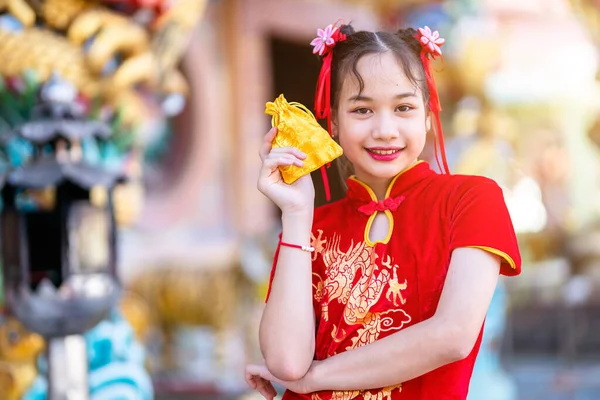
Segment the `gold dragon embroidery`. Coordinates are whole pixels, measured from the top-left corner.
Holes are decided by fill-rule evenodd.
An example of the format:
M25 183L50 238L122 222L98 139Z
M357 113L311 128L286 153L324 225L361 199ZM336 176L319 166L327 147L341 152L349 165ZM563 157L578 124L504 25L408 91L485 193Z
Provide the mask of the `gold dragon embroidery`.
M407 289L407 282L406 278L403 283L400 285L397 275L397 268L394 268L391 264L391 257L387 256L387 260L382 263L384 266L393 270L393 278L389 282L389 288L386 294L386 298L390 301L392 301L391 297L393 297L393 305L398 306L397 300L399 299L401 304L403 305L407 302L402 295L401 291Z
M321 254L326 268L325 281L321 280L315 286L315 299L322 304L322 318L327 321L329 317L329 303L335 300L344 305L344 322L349 325L361 325L346 350L351 350L374 342L379 339L381 332L400 329L412 319L404 310L394 309L384 312L372 312L370 308L379 301L387 285L386 298L397 306L407 303L401 292L407 288L407 281L399 283L397 272L398 266L392 264L391 257L387 256L379 267L376 262L378 257L373 248L368 246L363 241L355 244L353 240L346 252L340 250L340 236L335 234L330 243L322 237L322 230L318 230L318 237L312 236L311 245L315 247L315 254ZM391 400L392 391L396 389L402 391L401 384L384 388L374 393L367 391L337 391L332 393L332 400L351 400L362 395L365 400ZM346 330L338 331L338 327L334 325L331 335L334 341L338 343L347 338ZM313 400L321 400L317 394L312 394ZM357 273L361 273L359 280L354 284Z
M400 391L402 386L398 385L399 386L392 386L380 389L378 392L374 393L367 391L360 391L356 390L352 391L339 391L333 392L331 396L331 400L352 400L361 395L363 396L364 400L385 400L383 399L391 400L391 396L392 392L395 388L399 388ZM316 393L312 394L312 400L324 400Z

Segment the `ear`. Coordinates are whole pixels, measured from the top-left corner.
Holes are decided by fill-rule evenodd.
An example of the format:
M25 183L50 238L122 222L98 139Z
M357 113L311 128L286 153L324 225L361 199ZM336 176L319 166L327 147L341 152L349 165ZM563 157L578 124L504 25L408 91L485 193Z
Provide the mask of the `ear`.
M335 113L332 114L331 123L331 128L332 132L329 133L333 136L331 137L337 137L338 135L338 127L337 118Z
M332 120L331 128L332 132L330 132L332 137L334 137L334 138L338 136L338 131L337 124L335 124Z
M431 131L431 117L432 119L431 113L428 113L428 115L426 119L426 131L429 132Z

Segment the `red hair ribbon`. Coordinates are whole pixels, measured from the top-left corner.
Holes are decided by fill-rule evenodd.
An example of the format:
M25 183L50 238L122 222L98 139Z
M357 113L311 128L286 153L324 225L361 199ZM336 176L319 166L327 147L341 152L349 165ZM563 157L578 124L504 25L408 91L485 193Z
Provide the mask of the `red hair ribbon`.
M309 43L314 47L313 54L319 54L322 58L322 64L317 83L315 98L315 109L316 117L320 119L327 119L327 126L329 134L332 135L330 101L331 103L331 69L333 53L332 50L336 43L346 40L346 35L342 33L339 28L329 24L325 29L317 29L318 36ZM328 202L331 198L329 185L325 166L322 166L321 171L324 184L326 198Z
M449 168L447 162L442 128L440 118L441 107L436 85L431 68L431 63L429 55L434 59L439 56L442 56L441 46L445 43L445 39L441 38L438 31L432 31L427 25L423 28L418 28L416 37L419 41L422 47L420 57L423 64L427 84L430 97L430 108L434 115L436 127L436 133L439 140L439 152L441 153L442 165L440 163L437 146L434 141L435 158L439 168L444 173L449 174Z

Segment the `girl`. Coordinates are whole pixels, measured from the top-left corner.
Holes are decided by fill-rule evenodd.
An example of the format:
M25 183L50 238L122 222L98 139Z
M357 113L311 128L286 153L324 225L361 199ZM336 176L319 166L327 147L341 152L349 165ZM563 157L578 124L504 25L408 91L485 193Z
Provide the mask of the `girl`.
M427 163L417 160L434 125L443 155L443 142L439 125L439 108L428 56L441 55L439 35L428 28L390 33L356 32L348 24L340 28L328 27L312 44L324 60L317 92L317 115L331 118L331 134L338 139L355 174L347 179L346 198L313 210L314 190L309 174L290 185L283 184L278 167L288 165L301 166L307 155L294 148L271 149L276 130L269 131L259 152L263 162L257 187L281 209L283 231L275 259L270 290L260 326L260 344L266 365L248 365L246 380L268 400L277 395L270 382L274 381L288 388L283 399L466 399L472 369L479 347L484 319L500 274L517 275L520 271L520 257L514 230L498 184L484 177L436 174Z

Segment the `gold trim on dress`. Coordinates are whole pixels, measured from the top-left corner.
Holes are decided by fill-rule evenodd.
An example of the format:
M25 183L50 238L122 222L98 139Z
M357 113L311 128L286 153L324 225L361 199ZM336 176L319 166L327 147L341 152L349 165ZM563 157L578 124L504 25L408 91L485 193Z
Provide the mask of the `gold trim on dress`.
M497 249L485 246L463 246L466 247L471 248L475 248L483 250L498 256L502 258L505 262L509 264L512 269L516 269L516 264L514 261L508 254Z
M389 185L386 191L385 198L389 197L391 193L391 191L397 179L406 172L412 169L416 166L424 162L423 160L417 160L410 166L398 173L393 179Z
M373 247L378 243L387 244L391 238L393 230L394 222L392 214L389 210L385 210L384 212L388 219L389 226L388 228L388 232L383 240L379 240L372 242L369 237L370 231L375 218L379 211L376 211L370 216L365 229L364 235L364 241L368 246Z
M384 212L388 218L389 225L388 232L383 240L379 240L372 242L369 237L371 228L376 216L378 215L379 211L375 211L369 218L366 225L364 233L364 241L369 247L373 247L378 243L387 244L391 238L394 226L393 215L389 210L385 210ZM384 199L387 199L390 195L393 187L397 179L403 174L413 168L417 165L422 163L425 161L418 160L410 166L398 173L392 180L388 186L386 192ZM377 197L371 188L365 183L361 181L353 175L349 178L361 185L368 193L372 201L378 201Z

